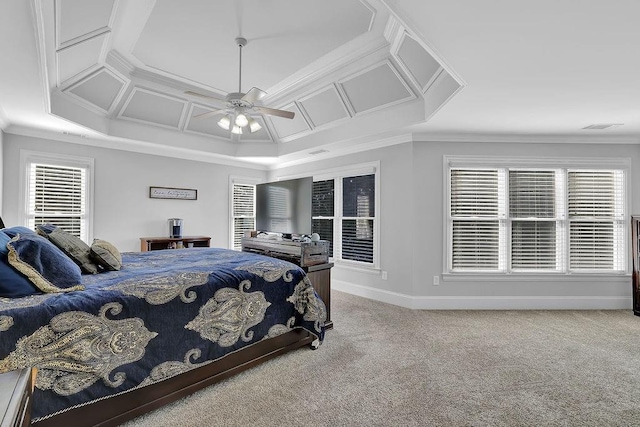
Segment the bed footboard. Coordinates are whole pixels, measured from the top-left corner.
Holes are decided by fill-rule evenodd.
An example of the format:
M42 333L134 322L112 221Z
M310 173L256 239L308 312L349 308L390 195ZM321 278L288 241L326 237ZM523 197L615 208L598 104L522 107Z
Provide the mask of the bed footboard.
M55 427L63 425L67 427L98 426L115 426L174 401L280 355L306 345L311 345L315 338L305 330L296 329L279 336L265 340L231 354L211 363L157 383L116 396L72 409L34 424L38 427Z

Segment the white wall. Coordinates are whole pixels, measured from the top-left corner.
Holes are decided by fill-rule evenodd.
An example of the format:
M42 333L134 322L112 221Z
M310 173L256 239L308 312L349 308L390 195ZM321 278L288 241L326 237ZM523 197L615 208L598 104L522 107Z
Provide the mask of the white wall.
M4 219L7 226L17 224L19 216L18 205L18 182L20 149L95 158L94 193L94 237L110 241L122 251L140 251L140 236L168 236L167 218L184 218L184 235L206 235L212 237L212 246L229 247L229 175L244 176L265 179L266 172L258 170L107 149L9 134L5 134L4 139L4 205ZM198 189L198 199L194 201L182 200L149 199L149 186L159 186Z
M568 278L561 277L551 281L540 279L528 280L505 278L501 280L442 280L444 261L443 240L446 236L443 219L444 187L443 155L483 155L525 157L554 157L631 158L632 165L640 164L640 153L637 145L591 144L470 143L442 142L414 142L277 170L269 178L306 173L310 175L324 169L378 160L381 162L381 207L380 211L381 231L381 269L388 271L388 281L381 280L380 275L354 271L336 266L333 271L332 282L334 288L380 300L414 308L612 308L631 308L631 276L587 276ZM630 206L631 213L640 213L640 173L633 168L629 181L632 195ZM440 285L433 286L433 276L439 276Z

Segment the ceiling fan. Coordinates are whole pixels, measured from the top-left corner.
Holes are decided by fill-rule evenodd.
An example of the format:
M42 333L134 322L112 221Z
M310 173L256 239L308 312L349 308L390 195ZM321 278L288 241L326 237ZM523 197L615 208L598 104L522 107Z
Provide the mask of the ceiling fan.
M295 116L294 112L276 109L255 105L255 103L263 98L267 93L256 87L251 88L247 93L242 93L242 48L247 45L247 40L241 36L235 39L236 43L239 47L239 81L238 92L229 93L226 97L226 105L222 106L218 109L194 116L195 119L201 119L223 114L223 117L218 121L218 125L225 130L231 130L232 134L243 134L243 128L248 127L251 133L255 132L261 129L261 125L253 118L251 117L251 113L256 113L276 116L291 119ZM220 99L210 96L191 91L184 92L189 95L220 101Z

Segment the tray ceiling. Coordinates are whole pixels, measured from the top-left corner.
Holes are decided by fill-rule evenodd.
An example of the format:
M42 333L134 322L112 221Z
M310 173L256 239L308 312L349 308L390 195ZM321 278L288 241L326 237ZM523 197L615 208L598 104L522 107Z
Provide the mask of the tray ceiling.
M637 143L639 139L640 56L636 54L640 31L635 18L640 12L640 3L635 0L621 0L612 8L597 0L585 0L577 10L572 3L546 0L528 3L526 11L518 1L486 4L473 0L332 0L328 1L198 0L4 0L0 2L0 52L5 60L0 68L0 128L6 132L144 152L246 165L246 161L283 165L368 149L390 141L423 140ZM295 109L296 121L282 124L270 117L254 117L264 128L259 134L245 135L238 141L218 129L214 120L196 121L191 116L215 109L216 102L185 95L190 90L220 98L237 89L238 64L234 39L240 35L250 40L243 55L243 90L256 85L269 93L262 101L266 107Z
M182 148L228 154L244 157L253 151L250 144L260 144L259 156L276 158L337 142L343 125L356 126L362 116L378 113L388 116L388 120L367 120L360 135L371 135L412 124L429 109L431 114L447 102L461 87L460 81L447 72L429 48L396 19L381 0L276 1L244 0L193 0L187 3L168 0L125 1L121 0L34 0L38 33L47 80L49 109L52 114L109 137L150 142L178 137ZM235 136L215 125L221 115L199 120L194 116L218 109L228 93L239 91L239 53L235 38L240 36L249 40L242 53L242 93L255 86L265 90L268 95L257 104L295 112L294 120L252 113L252 117L263 127L258 133ZM438 96L428 101L430 88L442 73L451 77L452 84L439 88ZM396 107L410 102L414 115ZM189 95L188 90L210 96L210 100ZM324 132L331 136L324 140L313 136Z

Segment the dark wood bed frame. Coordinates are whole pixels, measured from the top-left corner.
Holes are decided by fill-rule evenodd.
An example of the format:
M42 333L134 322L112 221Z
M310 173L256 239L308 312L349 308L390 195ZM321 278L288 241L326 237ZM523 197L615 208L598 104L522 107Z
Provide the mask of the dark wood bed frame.
M46 427L115 426L177 400L196 391L218 382L273 358L306 345L310 345L316 338L303 329L296 329L281 335L261 342L223 357L216 361L160 382L127 393L72 409L37 423L33 426Z

